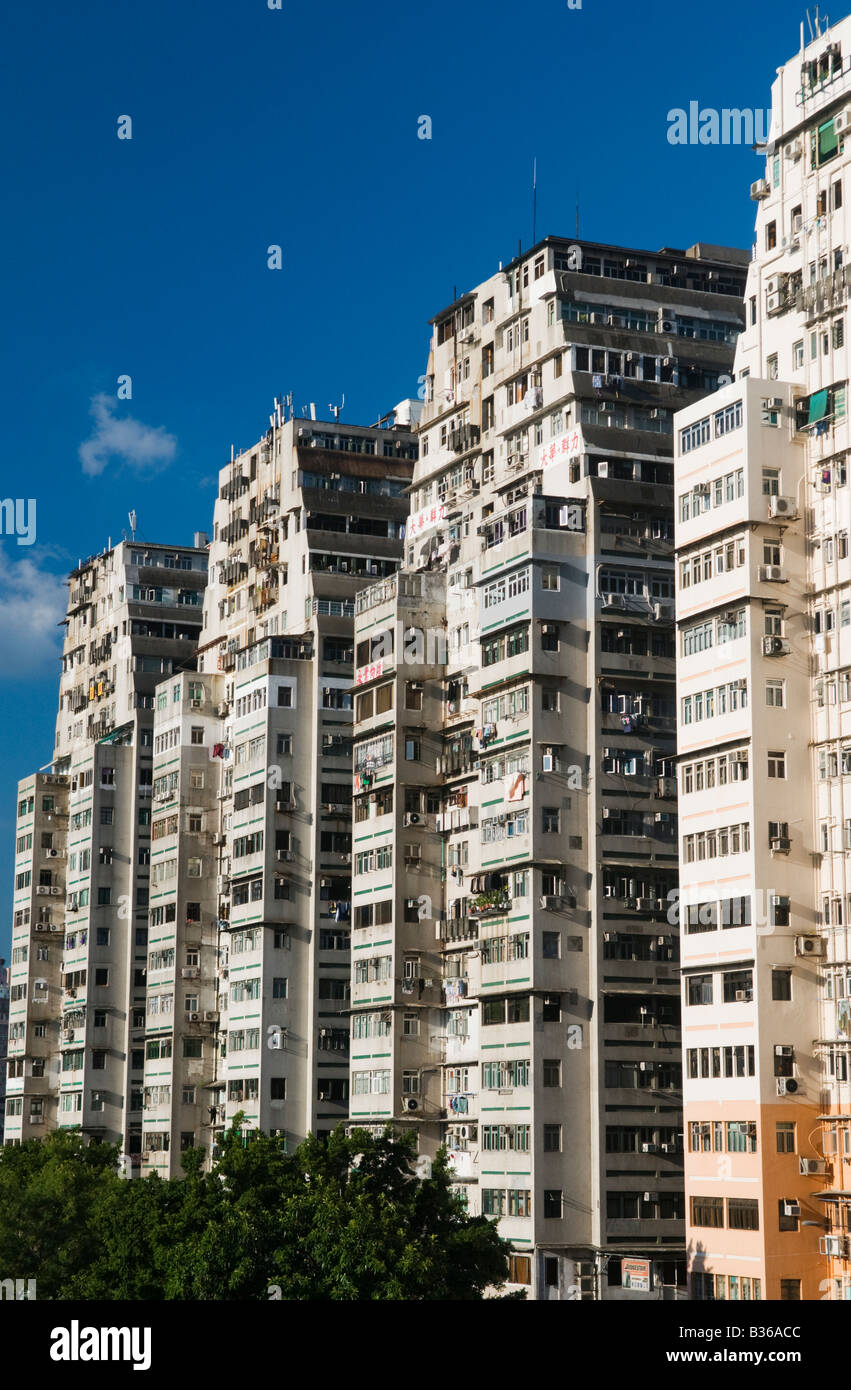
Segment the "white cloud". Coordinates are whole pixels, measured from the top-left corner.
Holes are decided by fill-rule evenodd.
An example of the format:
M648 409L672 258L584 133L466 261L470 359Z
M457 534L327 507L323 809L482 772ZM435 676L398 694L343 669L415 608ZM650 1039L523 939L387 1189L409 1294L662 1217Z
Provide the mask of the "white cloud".
M106 394L98 394L91 401L91 413L95 422L95 427L90 437L81 444L78 451L84 474L96 476L102 473L112 457L128 467L140 470L155 470L165 466L174 459L177 449L177 440L162 427L151 427L130 416L119 418L114 414L116 402Z
M58 675L58 666L64 629L57 626L65 615L67 600L67 588L62 576L42 570L32 558L10 558L8 550L0 542L0 650L5 658L0 664L0 680L21 680L51 673Z

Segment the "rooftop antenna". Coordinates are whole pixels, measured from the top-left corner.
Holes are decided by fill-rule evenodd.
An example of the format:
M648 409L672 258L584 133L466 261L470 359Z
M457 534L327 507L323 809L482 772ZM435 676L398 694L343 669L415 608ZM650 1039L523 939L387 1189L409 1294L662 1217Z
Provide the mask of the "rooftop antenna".
M345 396L343 392L340 407L329 403L329 409L333 414L335 422L339 422L339 416L345 405Z
M135 536L137 528L137 514L135 510L131 510L128 515L128 518L131 530L131 541L135 544Z
M536 245L536 203L537 191L536 168L536 156L533 160L532 204L532 245Z

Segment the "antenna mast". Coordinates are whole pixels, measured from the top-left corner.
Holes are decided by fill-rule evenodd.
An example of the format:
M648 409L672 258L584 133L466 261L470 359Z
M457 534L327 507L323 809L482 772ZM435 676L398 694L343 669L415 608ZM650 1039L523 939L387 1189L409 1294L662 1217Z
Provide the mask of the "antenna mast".
M536 205L537 191L536 168L536 156L533 160L532 206L532 245L536 245Z

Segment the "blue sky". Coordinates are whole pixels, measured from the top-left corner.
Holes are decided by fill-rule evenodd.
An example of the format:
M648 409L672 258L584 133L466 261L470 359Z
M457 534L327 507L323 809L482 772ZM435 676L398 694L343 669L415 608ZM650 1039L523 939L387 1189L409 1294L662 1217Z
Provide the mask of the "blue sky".
M75 562L120 537L132 506L145 539L185 543L210 524L216 474L234 444L245 447L265 428L273 395L292 390L297 408L315 400L320 417L345 394L344 420L369 423L416 388L425 364L430 316L531 242L531 165L538 164L538 234L574 235L578 193L581 236L650 249L703 241L749 246L754 216L747 189L763 167L748 147L674 147L667 142L667 113L678 106L767 108L774 69L797 50L801 5L721 2L709 8L585 0L574 10L563 0L470 0L453 6L284 0L278 12L262 0L105 0L6 0L0 79L4 137L0 165L8 205L2 227L5 429L0 496L37 499L37 542L29 548L0 536L0 895L0 954L9 946L15 781L48 760L52 752L63 575ZM118 377L132 377L132 401L116 400ZM283 269L266 268L270 244L282 246ZM432 140L416 138L421 115L432 117ZM132 141L116 138L122 115L132 117Z

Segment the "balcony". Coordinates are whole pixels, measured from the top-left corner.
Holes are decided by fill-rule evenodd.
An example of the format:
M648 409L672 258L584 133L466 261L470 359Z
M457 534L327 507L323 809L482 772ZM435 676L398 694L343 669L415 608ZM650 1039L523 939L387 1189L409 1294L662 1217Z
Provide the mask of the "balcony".
M511 910L512 901L508 894L496 889L480 894L471 900L468 906L468 917L475 919L488 918L506 914Z

